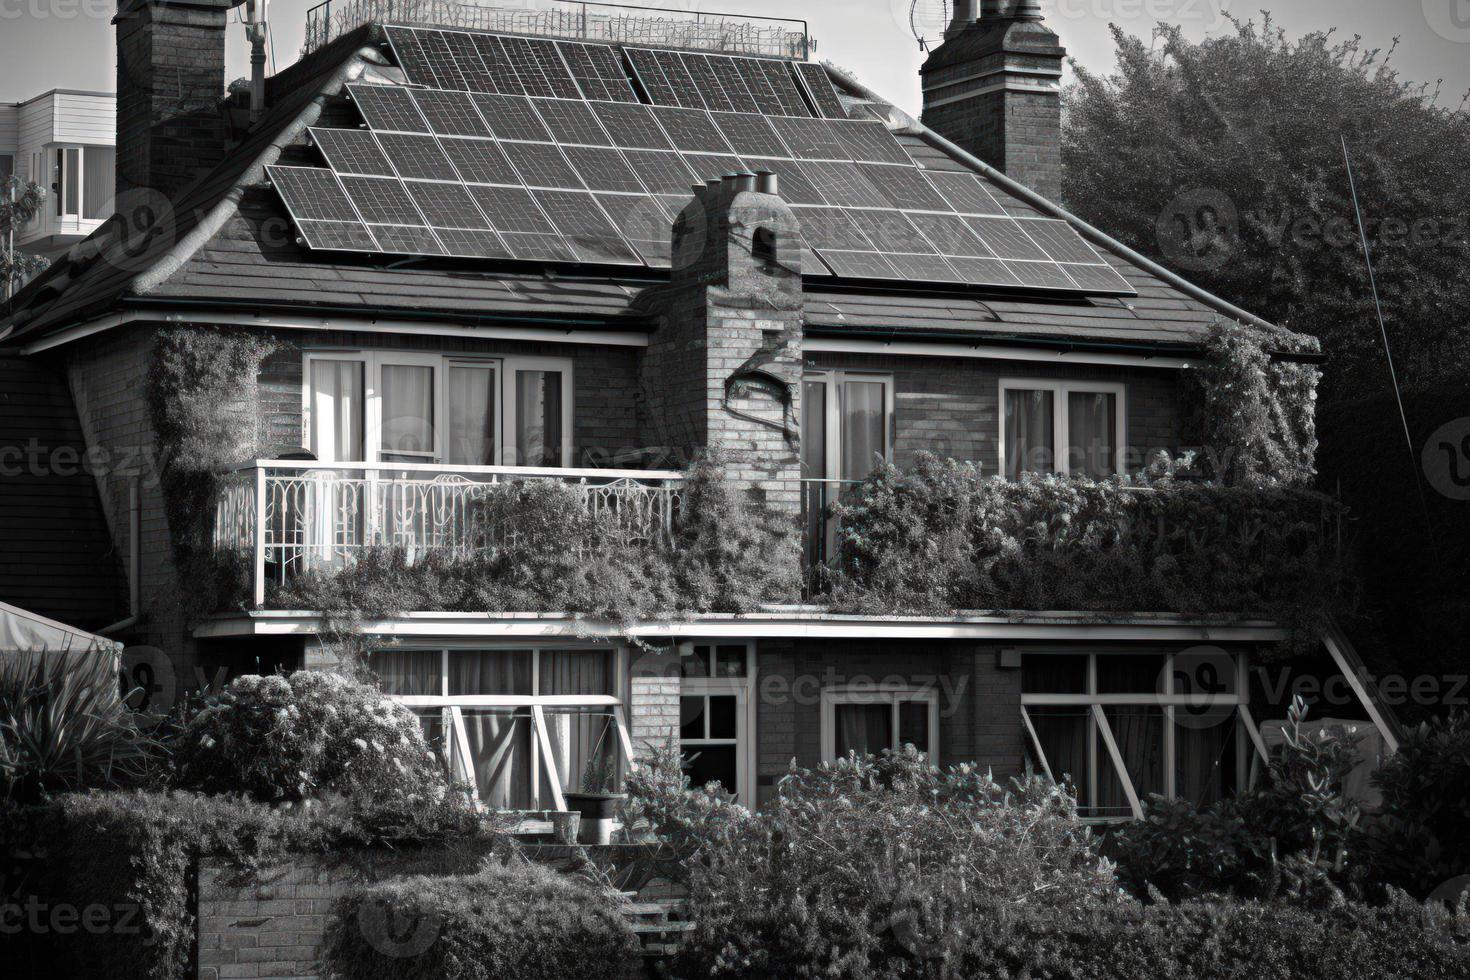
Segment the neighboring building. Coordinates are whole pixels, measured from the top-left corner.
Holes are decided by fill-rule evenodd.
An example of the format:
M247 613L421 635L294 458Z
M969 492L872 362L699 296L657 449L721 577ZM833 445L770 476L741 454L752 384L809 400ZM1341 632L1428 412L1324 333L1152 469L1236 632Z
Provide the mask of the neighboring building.
M53 258L97 230L112 211L114 195L116 100L113 94L55 89L20 103L0 104L0 179L13 174L39 185L49 196L39 217L17 231L16 246L23 251Z
M166 325L232 325L291 342L263 365L258 394L272 460L249 463L222 487L213 538L251 568L252 608L184 623L175 597L196 587L175 566L162 492L147 470L116 465L97 476L115 554L128 555L137 617L114 635L165 649L180 675L323 663L319 612L267 608L268 582L341 565L369 543L394 543L418 552L465 542L456 509L487 482L534 474L588 484L657 527L678 491L680 473L642 468L709 447L733 453L730 475L794 517L806 506L809 552L821 553L829 531L813 506L884 458L906 465L923 449L978 462L989 475L1043 467L1105 476L1181 441L1181 378L1215 318L1252 319L1074 219L1026 185L1056 189L1062 49L1030 3L967 5L926 68L926 128L841 75L795 57L802 45L758 33L745 56L608 39L582 42L496 34L492 7L480 31L318 23L311 52L269 81L263 115L235 141L214 106L223 90L227 0L128 0L120 14L119 188L149 186L174 200L169 226L122 262L80 250L31 283L15 302L8 342L68 381L89 447L132 460L156 450L146 386L156 333ZM445 739L486 803L528 809L560 807L600 743L632 753L675 733L700 754L696 772L758 802L790 764L912 742L945 762L969 760L1007 774L1031 762L1076 775L1090 817L1129 816L1148 790L1214 798L1242 781L1259 736L1245 709L1220 726L1181 728L1155 682L1178 651L1205 640L1227 650L1226 701L1247 701L1246 661L1283 632L1271 623L1206 624L1146 610L1108 620L1056 610L1014 615L894 619L800 607L628 627L667 652L584 639L592 626L558 614L489 615L417 610L364 624L380 675ZM772 680L787 697L756 696Z

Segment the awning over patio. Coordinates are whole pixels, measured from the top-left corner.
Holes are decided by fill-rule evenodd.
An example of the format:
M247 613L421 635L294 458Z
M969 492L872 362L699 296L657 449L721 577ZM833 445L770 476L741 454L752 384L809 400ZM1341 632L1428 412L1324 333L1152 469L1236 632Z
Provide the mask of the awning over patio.
M29 650L92 650L114 652L121 648L114 641L89 633L0 601L0 653L11 653Z

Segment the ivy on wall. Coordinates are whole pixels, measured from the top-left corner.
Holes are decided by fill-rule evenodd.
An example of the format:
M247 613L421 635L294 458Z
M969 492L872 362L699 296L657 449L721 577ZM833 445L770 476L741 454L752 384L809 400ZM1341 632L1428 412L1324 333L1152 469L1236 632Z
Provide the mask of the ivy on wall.
M159 445L160 477L172 548L181 587L179 599L187 619L245 601L247 568L239 557L216 555L211 546L213 504L221 475L230 467L251 460L263 442L258 379L263 361L281 346L278 341L258 333L207 326L183 326L158 332L146 386L151 419Z

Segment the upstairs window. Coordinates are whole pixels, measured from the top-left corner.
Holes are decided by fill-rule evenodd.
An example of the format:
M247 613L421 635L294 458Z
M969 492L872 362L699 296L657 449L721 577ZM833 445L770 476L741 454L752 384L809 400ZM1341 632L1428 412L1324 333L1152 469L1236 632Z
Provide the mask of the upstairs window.
M1004 380L1000 387L1000 457L1002 474L1014 480L1024 473L1055 473L1105 479L1122 471L1123 449L1125 445L1125 388L1122 384L1041 380Z

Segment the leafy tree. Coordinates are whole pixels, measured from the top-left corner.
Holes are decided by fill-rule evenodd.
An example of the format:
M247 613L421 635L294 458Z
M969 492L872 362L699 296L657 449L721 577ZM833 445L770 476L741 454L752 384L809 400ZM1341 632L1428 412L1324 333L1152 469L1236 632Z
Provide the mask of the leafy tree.
M6 299L30 278L44 269L50 262L45 258L13 250L11 243L11 233L32 220L39 211L45 198L45 192L35 183L21 181L19 177L11 176L0 182L0 283L4 283Z
M1395 356L1408 386L1428 386L1448 376L1460 376L1470 356L1469 279L1463 275L1470 251L1470 115L1440 106L1438 89L1407 84L1389 64L1392 53L1322 31L1291 40L1267 16L1262 23L1235 21L1235 32L1193 44L1176 27L1158 26L1152 45L1115 27L1118 69L1106 77L1077 67L1078 82L1068 91L1064 147L1064 197L1076 213L1201 285L1271 321L1321 338L1330 359L1324 398L1383 390L1389 383L1356 224L1341 140L1346 137L1353 160Z

